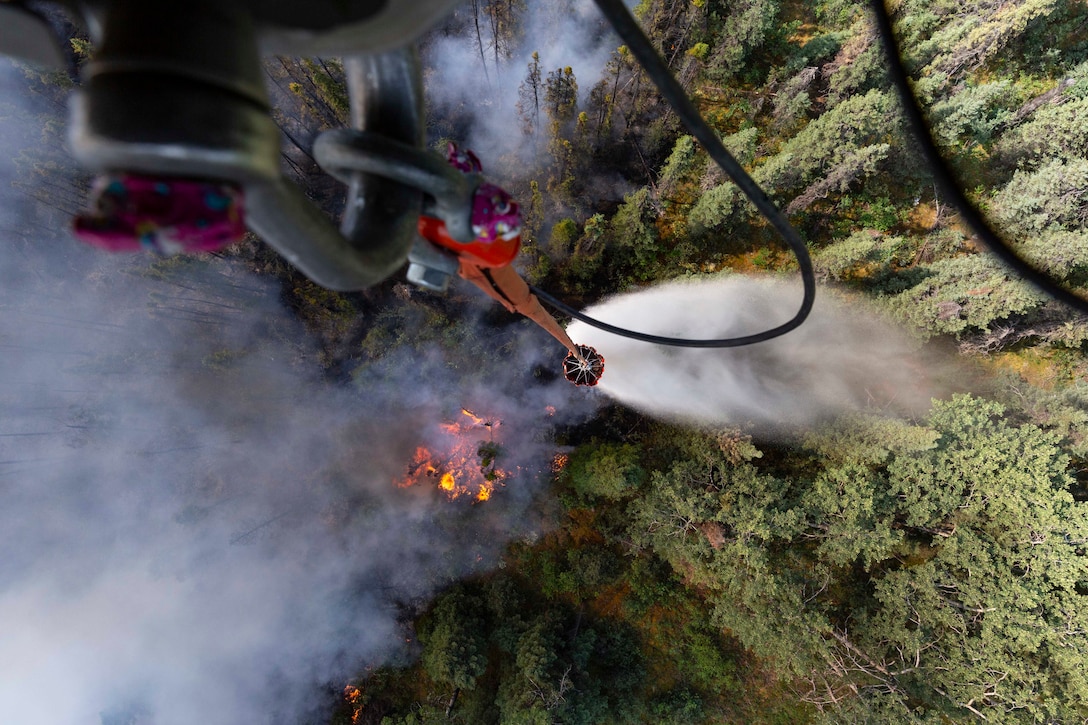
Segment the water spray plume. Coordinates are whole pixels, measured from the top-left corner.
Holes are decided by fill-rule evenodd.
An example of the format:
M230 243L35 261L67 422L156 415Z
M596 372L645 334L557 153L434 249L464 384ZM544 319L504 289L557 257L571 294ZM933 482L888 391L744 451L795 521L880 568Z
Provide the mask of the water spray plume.
M808 323L786 336L752 346L721 350L666 347L634 341L574 321L567 329L572 337L599 350L608 360L608 371L597 388L616 400L657 417L700 424L733 424L750 422L767 425L808 425L828 415L873 406L898 412L923 409L935 392L924 371L923 357L905 335L874 314L840 305L826 293L816 306ZM615 297L589 309L588 313L611 324L636 327L654 334L682 337L719 337L741 335L787 320L796 304L797 291L791 286L771 280L726 276L707 280L674 282Z

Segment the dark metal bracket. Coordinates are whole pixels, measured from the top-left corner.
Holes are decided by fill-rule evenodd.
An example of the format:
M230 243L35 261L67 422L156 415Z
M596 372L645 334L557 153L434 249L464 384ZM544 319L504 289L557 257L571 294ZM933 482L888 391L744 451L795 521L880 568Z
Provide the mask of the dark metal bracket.
M247 225L315 282L334 290L358 290L377 283L400 269L415 245L424 271L416 270L417 284L442 289L452 263L443 254L418 247L417 222L426 201L457 240L472 240L469 218L478 177L463 175L423 148L425 122L420 63L410 41L449 9L456 0L420 0L410 23L384 0L316 1L306 16L282 3L257 3L244 0L192 0L186 3L139 0L93 0L78 6L98 51L85 69L82 87L72 95L70 138L74 155L85 168L98 173L127 172L219 179L238 183L245 191ZM325 133L315 143L315 156L323 167L348 185L348 200L339 230L280 170L280 133L271 116L259 58L263 47L343 53L351 108L351 128Z

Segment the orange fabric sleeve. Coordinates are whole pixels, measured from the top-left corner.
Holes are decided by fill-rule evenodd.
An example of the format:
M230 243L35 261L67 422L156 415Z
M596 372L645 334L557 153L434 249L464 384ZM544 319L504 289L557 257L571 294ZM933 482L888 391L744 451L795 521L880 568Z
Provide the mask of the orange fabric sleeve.
M501 303L508 311L520 313L538 324L562 344L570 351L576 352L575 345L553 316L545 310L527 284L513 268L509 266L488 269L486 273L482 270L462 260L459 271L460 276L472 282L490 296Z

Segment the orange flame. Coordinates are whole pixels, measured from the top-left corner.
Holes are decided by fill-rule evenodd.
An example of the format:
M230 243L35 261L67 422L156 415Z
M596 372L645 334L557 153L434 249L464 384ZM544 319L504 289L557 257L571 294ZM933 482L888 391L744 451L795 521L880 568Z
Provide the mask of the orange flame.
M451 493L455 491L456 485L456 481L454 475L448 472L441 476L439 487L443 490Z
M361 704L362 693L360 689L350 684L344 688L344 696L353 709L352 718L351 722L355 724L359 723L362 713L362 702Z
M418 477L435 475L438 472L432 462L432 455L427 448L420 446L416 450L413 456L412 461L408 466L407 476L396 484L400 487L407 487L412 485L417 482Z
M492 422L478 416L474 413L466 408L462 408L461 413L471 419L474 424L487 427L492 427Z
M494 435L498 422L477 415L465 407L460 411L467 420L441 423L436 426L443 433L431 449L423 445L417 448L403 478L395 482L398 487L408 487L423 483L431 485L442 491L451 499L466 497L478 502L488 501L492 496L496 485L502 485L509 474L495 466L494 455L496 450ZM486 441L480 438L481 428L486 428L488 432Z

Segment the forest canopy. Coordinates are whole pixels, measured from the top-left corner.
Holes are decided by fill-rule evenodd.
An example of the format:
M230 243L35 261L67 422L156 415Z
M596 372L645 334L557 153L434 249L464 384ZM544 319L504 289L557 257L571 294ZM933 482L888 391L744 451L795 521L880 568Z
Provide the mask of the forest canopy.
M698 431L648 421L616 408L568 436L569 460L553 483L562 505L554 531L539 542L511 547L501 570L443 592L422 617L423 671L387 669L360 684L368 704L350 711L369 722L408 723L442 717L464 722L1075 722L1088 717L1088 568L1088 512L1081 468L1085 449L1084 321L1027 286L980 247L939 192L906 132L865 6L844 0L804 3L643 2L636 8L640 21L726 145L802 231L823 281L889 314L922 340L985 370L985 381L913 418L888 417L877 410L846 415L784 440L754 438L742 428ZM767 226L661 103L623 47L611 55L600 82L585 92L576 63L550 70L534 52L517 95L523 134L544 149L540 165L501 170L531 204L526 266L535 283L592 299L639 284L722 269L767 273L792 269ZM905 0L892 8L907 67L936 139L974 202L1033 262L1075 289L1085 285L1087 163L1082 107L1088 90L1088 41L1084 3L1055 0L961 4ZM627 189L601 198L594 180L619 174ZM511 34L503 47L532 47L532 36ZM446 624L451 606L464 609L458 625Z

